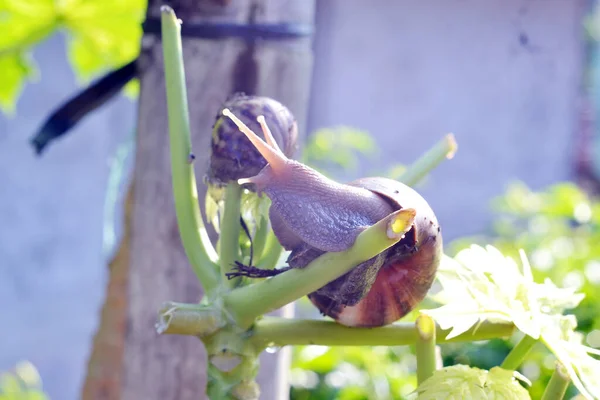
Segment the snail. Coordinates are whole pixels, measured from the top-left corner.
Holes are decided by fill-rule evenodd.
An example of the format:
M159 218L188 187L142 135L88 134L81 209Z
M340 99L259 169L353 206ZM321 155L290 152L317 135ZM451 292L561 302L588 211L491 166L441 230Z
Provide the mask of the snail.
M227 277L246 276L258 278L272 276L292 268L302 268L324 253L344 251L351 247L359 233L396 210L409 207L417 211L413 226L397 244L361 264L307 296L322 314L332 318L342 325L357 327L373 327L391 324L407 314L424 299L434 280L442 255L442 240L441 231L435 214L423 197L410 187L394 180L381 177L362 178L346 184L336 182L300 162L287 158L274 140L263 116L257 118L265 140L261 139L227 108L222 113L233 121L265 159L268 163L257 175L237 180L240 185L249 186L259 194L265 193L271 200L269 216L274 234L284 248L290 252L286 267L274 270L263 270L237 263L237 268Z

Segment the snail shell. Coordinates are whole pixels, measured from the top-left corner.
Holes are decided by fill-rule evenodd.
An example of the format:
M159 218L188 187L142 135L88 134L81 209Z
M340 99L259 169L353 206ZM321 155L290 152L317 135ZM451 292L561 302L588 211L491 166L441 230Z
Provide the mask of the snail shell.
M219 114L214 122L212 133L210 162L206 178L209 183L219 186L223 186L228 182L257 175L267 162L260 153L230 119ZM287 157L293 157L298 148L297 137L298 133L296 120L288 108L279 102L271 98L262 96L248 96L241 93L235 93L226 100L224 107L231 109L246 124L252 129L260 131L260 127L256 120L259 115L263 115L270 127L272 136Z
M384 253L385 260L378 271L374 282L366 295L356 305L345 305L317 292L312 293L308 296L311 301L323 314L331 317L343 325L351 326L372 327L387 325L402 318L424 299L433 282L442 256L443 246L440 226L433 211L427 202L413 189L399 182L386 178L375 177L359 179L348 184L365 188L379 195L396 210L404 208L414 208L417 212L413 226L401 241Z

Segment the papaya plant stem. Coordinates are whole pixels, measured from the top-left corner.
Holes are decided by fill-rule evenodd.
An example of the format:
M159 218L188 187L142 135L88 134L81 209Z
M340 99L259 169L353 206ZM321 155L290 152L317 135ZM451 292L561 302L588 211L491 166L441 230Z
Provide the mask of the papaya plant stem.
M268 218L260 216L256 231L253 239L254 255L253 265L256 265L261 258L265 250L265 247L270 229L269 222Z
M274 269L278 261L281 256L283 249L281 245L277 239L272 229L270 229L267 236L265 247L262 257L257 261L257 266L262 269Z
M240 261L240 248L239 243L241 202L242 188L237 182L229 182L226 187L225 192L223 217L221 219L219 245L219 249L221 276L225 278L225 274L231 271L235 261ZM225 279L230 288L236 286L240 279L236 278L231 280Z
M410 345L415 343L418 336L414 323L401 322L378 328L347 327L330 320L311 320L289 319L274 317L264 317L256 322L251 331L253 336L249 339L259 348L264 348L270 346L282 347L288 345L358 346L389 346ZM462 334L447 341L450 330L443 330L436 324L435 333L438 343L473 341L507 337L511 336L515 330L515 325L507 323L496 323L484 322L478 327L474 327Z
M161 23L168 115L171 161L172 181L176 213L182 243L193 270L203 286L206 293L210 293L218 286L217 264L218 256L211 243L203 223L199 207L196 181L193 166L189 161L191 150L191 140L181 41L180 32L180 25L173 10L167 6L162 6L161 11Z
M420 384L433 375L436 368L436 326L434 320L429 316L425 314L420 314L417 319L414 327L416 331L416 347L417 369L417 378L418 384Z
M555 369L547 386L540 400L559 400L563 399L568 387L570 383L570 378L567 371L561 363L557 361Z
M407 208L394 212L360 233L357 237L352 247L346 251L326 253L314 260L304 268L295 268L263 281L236 289L224 295L224 305L234 319L241 328L248 328L257 317L280 308L285 305L322 287L361 263L375 256L399 241L404 234L410 229L415 217L415 210Z
M399 180L409 186L412 186L416 184L422 179L433 169L445 159L451 159L457 151L458 146L453 134L447 134L443 139L438 142L429 150L420 157L412 164L407 169L402 175Z
M538 340L528 335L524 335L523 337L508 354L502 363L501 367L508 370L516 370L521 364L525 358L532 349Z

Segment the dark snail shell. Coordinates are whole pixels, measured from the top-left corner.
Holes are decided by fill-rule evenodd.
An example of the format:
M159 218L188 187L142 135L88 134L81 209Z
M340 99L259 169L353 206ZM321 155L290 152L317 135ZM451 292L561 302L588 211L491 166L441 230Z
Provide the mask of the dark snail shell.
M414 208L417 212L413 227L399 243L383 253L385 258L368 293L356 305L344 305L316 292L308 296L311 301L323 314L331 317L343 325L351 326L372 327L387 325L398 320L407 314L424 299L434 280L442 255L443 245L441 231L434 212L425 200L413 189L399 182L385 178L363 178L348 184L365 188L379 195L396 210L404 208Z
M267 162L261 154L231 120L219 114L213 126L210 163L206 178L210 184L222 186L231 181L256 175L266 166ZM292 158L298 148L297 137L298 133L295 118L288 108L272 98L260 96L249 96L237 93L229 97L223 106L231 110L251 129L256 132L262 132L256 118L263 114L276 142L287 157Z

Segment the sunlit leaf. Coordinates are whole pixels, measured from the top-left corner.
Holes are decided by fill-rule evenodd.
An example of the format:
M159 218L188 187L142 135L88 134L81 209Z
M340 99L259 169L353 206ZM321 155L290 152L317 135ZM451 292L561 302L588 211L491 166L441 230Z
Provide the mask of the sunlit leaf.
M12 51L20 52L31 46L51 32L54 29L57 18L57 13L54 0L31 0L27 1L17 0L2 0L0 4L0 41L0 58L4 56L6 51L14 52Z
M135 78L137 79L133 79L127 83L123 90L123 93L127 96L134 99L138 97L140 90L140 83L139 79Z
M36 70L28 54L29 48L52 32L56 25L56 17L54 1L48 0L21 1L17 0L1 0L0 5L0 52L0 71L2 71L2 85L0 85L0 109L10 115L14 113L15 104L23 89L26 82L37 78Z
M146 2L141 0L131 0L125 1L111 0L103 2L92 2L81 0L71 0L64 12L64 22L68 28L71 35L69 42L69 58L76 70L79 79L86 81L105 69L119 67L136 58L139 52L142 33L141 24L145 14Z
M542 334L542 340L553 353L566 369L573 383L583 396L588 399L600 399L600 392L600 361L591 355L600 356L600 351L589 347L582 344L582 335L573 331L576 327L576 322L573 316L566 316L564 317L548 318Z
M5 113L12 114L14 111L16 100L20 94L27 80L36 77L36 69L32 62L24 54L14 53L12 56L0 57L0 71L2 71L2 83L0 86L0 107Z
M426 400L491 399L512 399L517 400L530 399L529 393L518 382L513 371L509 371L496 367L488 371L476 368L471 368L465 365L454 365L435 371L433 375L422 383L413 394L409 395L409 399Z
M24 361L19 363L10 371L0 373L0 400L18 400L22 399L33 400L47 400L47 395L43 392L41 379L35 367L29 362Z
M435 309L422 311L433 317L443 329L452 329L448 337L454 337L466 331L477 323L486 320L493 322L513 322L520 331L536 339L540 337L541 328L544 323L540 316L562 314L565 310L576 306L583 298L583 294L578 294L570 289L561 289L548 280L542 284L534 282L527 258L522 253L522 268L519 268L512 258L505 256L493 246L482 247L474 245L459 252L454 259L446 257L440 268L438 279L444 289L433 298L445 305Z

